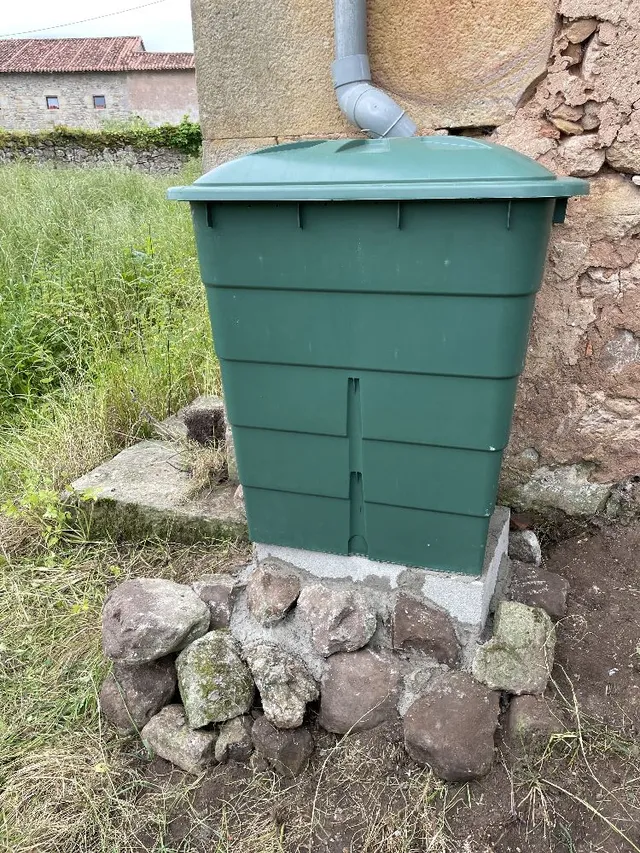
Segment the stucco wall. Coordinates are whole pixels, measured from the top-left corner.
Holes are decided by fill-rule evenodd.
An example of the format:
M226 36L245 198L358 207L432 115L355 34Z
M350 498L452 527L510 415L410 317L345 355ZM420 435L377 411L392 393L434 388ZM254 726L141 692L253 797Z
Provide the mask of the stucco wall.
M175 70L177 71L147 72L136 72L127 74L127 86L130 110L151 124L172 123L177 125L186 114L193 122L198 120L198 108L195 75L194 70Z
M570 202L567 224L555 228L544 285L538 299L526 369L521 381L510 447L503 468L505 492L515 505L549 507L587 514L634 499L633 479L640 471L640 188L630 180L640 167L640 73L640 0L370 0L369 38L373 77L409 109L422 134L463 128L531 155L555 171L591 178L592 196ZM340 116L331 87L332 3L313 0L192 0L200 103L207 167L262 145L303 136L357 135ZM610 497L611 485L622 483Z
M98 128L107 120L124 120L139 115L151 124L178 123L186 113L197 119L197 102L195 90L195 73L191 70L183 71L120 73L19 74L0 73L0 127L15 130L38 130L60 125L72 127ZM93 104L93 95L105 95L107 108L96 111ZM58 96L60 108L56 110L47 110L46 96Z

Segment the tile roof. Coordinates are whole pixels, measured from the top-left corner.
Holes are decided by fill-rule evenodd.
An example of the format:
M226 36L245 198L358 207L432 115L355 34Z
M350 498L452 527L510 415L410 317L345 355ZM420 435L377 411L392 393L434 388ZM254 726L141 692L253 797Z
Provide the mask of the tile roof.
M144 71L192 69L194 65L193 53L173 53L147 52L140 36L124 37L45 39L20 39L0 40L0 73L73 72Z

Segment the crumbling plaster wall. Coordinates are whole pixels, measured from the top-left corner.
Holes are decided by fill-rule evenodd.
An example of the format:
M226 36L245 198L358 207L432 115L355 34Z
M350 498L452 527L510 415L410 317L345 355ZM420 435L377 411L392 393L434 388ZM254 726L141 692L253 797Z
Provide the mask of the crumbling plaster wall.
M608 490L596 484L619 483L640 474L640 189L631 178L640 171L640 1L604 3L599 0L560 0L558 26L546 75L538 84L530 100L492 134L493 140L527 153L555 172L591 178L591 195L570 201L566 225L555 227L544 284L537 303L525 373L520 383L509 454L503 471L512 497L526 505L554 504L563 509L588 513L603 507ZM629 487L621 495L633 500Z
M556 172L590 178L592 195L570 201L566 224L555 228L544 285L538 299L525 373L521 380L511 439L503 470L504 493L515 506L556 507L571 513L588 514L634 501L636 486L630 484L640 472L640 190L631 179L640 172L640 0L401 0L370 0L369 41L374 79L409 109L422 134L452 132L478 134L534 157ZM332 31L331 0L271 0L193 0L196 58L206 167L261 146L301 137L354 135L338 111L331 88Z

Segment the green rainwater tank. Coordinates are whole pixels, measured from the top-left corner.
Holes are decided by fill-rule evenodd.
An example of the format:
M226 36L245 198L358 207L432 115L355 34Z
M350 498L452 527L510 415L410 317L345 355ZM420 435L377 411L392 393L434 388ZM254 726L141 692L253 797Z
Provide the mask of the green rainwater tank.
M541 282L552 223L563 221L568 197L588 193L587 181L557 177L534 161L507 148L464 137L419 137L378 140L305 141L261 150L218 167L189 186L171 189L168 197L191 202L201 274L204 281L252 540L262 542L469 574L481 573L490 516L494 509L503 448L507 445L518 376L523 368L535 296Z

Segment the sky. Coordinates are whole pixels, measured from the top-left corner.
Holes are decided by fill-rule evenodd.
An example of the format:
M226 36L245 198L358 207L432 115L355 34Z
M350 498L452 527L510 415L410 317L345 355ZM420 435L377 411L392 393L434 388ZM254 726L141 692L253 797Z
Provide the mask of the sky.
M142 36L146 49L154 51L193 51L193 46L189 0L121 0L54 0L24 0L17 2L10 0L0 0L0 38L6 38L22 31L32 30L36 31L14 36L18 38L48 37L52 38L136 35ZM106 15L110 16L91 21L85 19ZM58 28L59 24L69 25ZM135 8L144 4L145 8ZM115 15L109 13L123 12Z

